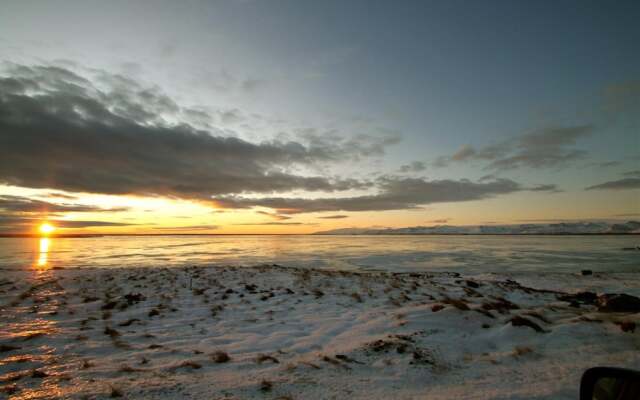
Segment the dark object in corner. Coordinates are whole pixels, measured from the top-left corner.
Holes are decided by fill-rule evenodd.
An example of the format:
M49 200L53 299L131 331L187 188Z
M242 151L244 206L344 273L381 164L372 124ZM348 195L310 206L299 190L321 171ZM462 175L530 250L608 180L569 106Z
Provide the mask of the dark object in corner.
M585 371L581 379L580 392L580 400L635 400L640 399L640 372L632 370L619 368L595 367Z

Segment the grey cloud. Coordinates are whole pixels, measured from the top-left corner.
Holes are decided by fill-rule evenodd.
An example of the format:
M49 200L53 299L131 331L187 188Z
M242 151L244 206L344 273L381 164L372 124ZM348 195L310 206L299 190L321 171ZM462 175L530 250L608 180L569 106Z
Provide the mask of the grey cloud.
M465 145L459 150L450 157L454 161L463 161L473 157L477 154L476 150L472 147L468 145Z
M273 197L259 198L248 198L237 196L225 196L212 199L221 207L228 208L250 208L256 206L261 206L271 208L282 214L291 214L309 212L342 211L373 211L411 209L416 209L423 205L442 202L453 202L477 200L515 192L525 190L520 184L508 179L498 179L494 181L483 183L477 183L466 180L447 180L427 181L423 179L382 177L378 179L377 184L380 191L378 194L351 197L310 199Z
M588 187L584 190L621 190L636 189L640 189L640 177L636 178L625 178L606 182Z
M320 216L317 218L322 219L342 219L349 218L349 216L345 215L331 215L327 216Z
M528 190L532 191L536 191L541 192L539 191L546 192L555 192L553 193L561 192L555 184L543 184L541 185L537 185L529 188Z
M194 125L200 127L211 127L213 120L211 113L202 108L183 108L182 111L183 114L188 121Z
M96 227L121 226L135 226L140 224L123 223L119 222L97 221L70 220L50 220L54 225L61 228L73 228Z
M381 156L385 154L385 149L400 142L402 139L399 133L391 132L385 132L380 135L359 134L348 138L341 135L336 131L319 131L313 128L297 130L296 136L306 143L310 154L317 158L338 161L351 158L357 160L370 157Z
M236 109L231 109L229 110L219 111L218 114L221 123L226 124L232 124L241 122L245 119L241 114L240 110Z
M591 186L584 189L587 190L621 190L636 189L640 188L640 170L634 170L628 171L620 174L626 178L615 180L613 180Z
M365 182L294 175L286 171L293 166L335 161L337 156L348 159L380 154L386 146L397 141L391 136L377 141L364 136L340 140L340 145L316 137L308 147L292 140L288 142L275 141L256 144L232 137L215 136L219 131L203 131L186 124L171 124L165 121L166 116L179 115L180 107L155 87L145 89L129 78L98 71L99 81L95 84L72 71L58 67L13 65L0 81L0 183L37 188L53 188L66 191L117 194L161 195L206 201L210 196L251 192L268 193L295 190L322 191L329 192L367 187Z
M573 148L578 140L591 134L594 130L593 125L578 125L580 126L546 128L523 135L517 138L508 140L492 145L477 149L469 145L464 146L451 156L438 158L433 164L438 167L444 167L453 162L480 161L488 162L487 169L503 170L524 167L534 168L561 167L586 155L585 151Z
M479 178L478 181L481 182L487 181L494 180L497 178L494 174L487 174L489 175L485 175Z
M422 171L426 170L426 165L424 162L418 161L414 161L409 164L403 165L402 165L399 170L401 173L418 172L422 172Z
M77 200L80 199L76 196L63 193L55 192L50 192L45 196L52 198L58 198L68 200Z
M618 166L622 164L622 162L618 161L605 161L607 162L603 162L592 164L598 167L604 168L608 168Z
M75 228L98 227L129 226L135 226L139 224L135 224L116 222L101 221L79 220L67 220L49 219L47 220L59 228ZM0 230L15 231L30 229L42 222L42 219L37 218L33 218L10 216L0 216Z
M109 208L107 209L94 206L75 204L61 204L35 199L20 196L0 195L0 210L5 213L50 213L73 212L106 212L125 211L129 209L122 207L116 208Z
M279 220L287 220L292 218L289 216L273 213L268 212L264 211L256 211L256 213L267 216L274 219Z

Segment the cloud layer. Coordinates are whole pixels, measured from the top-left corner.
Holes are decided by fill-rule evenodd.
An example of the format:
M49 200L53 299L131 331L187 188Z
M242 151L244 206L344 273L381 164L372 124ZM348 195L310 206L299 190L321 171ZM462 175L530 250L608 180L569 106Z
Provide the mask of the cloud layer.
M41 219L37 218L14 216L0 216L0 232L15 232L32 231L36 225L37 225L43 221ZM53 224L58 228L76 228L99 227L115 227L134 226L138 224L117 222L82 220L71 220L49 219L47 220Z
M261 198L249 198L238 196L230 196L218 197L213 200L220 206L226 208L247 208L259 206L275 209L279 214L291 214L308 212L367 211L374 211L416 209L423 205L434 203L478 200L525 190L556 190L555 186L527 188L509 179L498 179L488 182L473 182L466 180L441 180L429 181L419 178L405 178L383 177L376 182L380 192L376 194L351 197L310 199L302 198L269 197Z
M188 124L170 121L182 111L177 104L154 87L145 88L122 76L97 73L98 78L92 81L69 70L58 67L12 65L0 80L0 182L17 186L112 194L161 195L192 199L206 199L210 196L248 192L267 193L300 190L329 192L367 187L366 183L350 179L341 180L319 176L305 176L288 172L292 167L332 161L336 155L354 154L360 157L381 152L385 146L394 141L357 140L348 142L340 148L318 140L307 146L294 141L274 141L255 144L233 137L223 136L221 132L199 130Z
M129 209L124 207L112 208L103 208L94 206L73 204L61 204L19 196L0 195L0 210L5 215L11 214L34 213L42 213L51 214L67 212L107 212L126 211Z
M478 200L525 190L556 191L554 184L527 188L512 180L487 176L480 181L414 178L386 176L369 181L338 177L310 176L292 172L349 160L383 155L386 147L396 144L399 138L391 133L377 137L362 135L346 138L331 132L320 133L312 129L297 133L305 144L287 139L255 143L226 135L224 131L211 127L206 132L182 121L183 117L197 115L202 119L208 116L207 111L183 108L155 87L144 87L126 77L94 71L91 80L71 70L59 67L11 65L0 79L0 183L33 188L50 188L67 191L172 197L214 203L223 208L269 207L277 213L259 212L276 221L262 224L279 225L295 225L287 214L310 212L369 211L417 209L426 204ZM468 146L441 162L460 162L472 159L489 160L495 169L525 166L559 165L581 155L580 151L570 148L577 139L591 133L590 125L542 131L478 150ZM77 211L99 211L91 207L3 198L6 208L47 209L52 212ZM331 198L289 197L275 194L298 190L331 193ZM423 162L415 162L401 167L402 172L422 172L426 167ZM356 190L370 194L347 197L335 196L335 192ZM327 217L337 219L345 216L335 215Z
M469 145L464 146L451 156L439 158L434 164L440 168L456 162L477 161L487 162L486 169L505 170L524 167L533 168L556 167L562 167L571 162L586 156L586 152L575 147L578 140L592 134L594 130L594 125L579 125L568 127L556 127L543 129L526 134L519 137L477 149Z
M588 187L584 190L619 190L640 189L640 170L632 170L621 174L625 178L609 181Z

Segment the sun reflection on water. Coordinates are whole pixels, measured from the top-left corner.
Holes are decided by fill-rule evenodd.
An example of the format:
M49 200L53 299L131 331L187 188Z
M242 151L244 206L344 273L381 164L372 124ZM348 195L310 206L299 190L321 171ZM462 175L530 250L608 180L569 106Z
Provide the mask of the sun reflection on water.
M51 242L49 238L41 238L39 244L39 256L37 261L37 265L39 268L43 268L47 266L48 262L48 254Z

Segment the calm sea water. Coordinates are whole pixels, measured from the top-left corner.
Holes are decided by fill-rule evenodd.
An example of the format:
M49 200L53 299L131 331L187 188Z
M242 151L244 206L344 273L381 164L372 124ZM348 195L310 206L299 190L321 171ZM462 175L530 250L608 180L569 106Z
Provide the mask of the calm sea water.
M640 236L307 236L184 236L68 238L37 239L11 238L0 238L0 268L61 267L69 268L82 267L167 266L202 265L253 265L263 263L276 263L280 265L343 269L401 271L431 270L436 271L489 272L525 272L539 271L571 272L586 269L597 271L627 272L640 271L640 250L623 250L640 244Z

